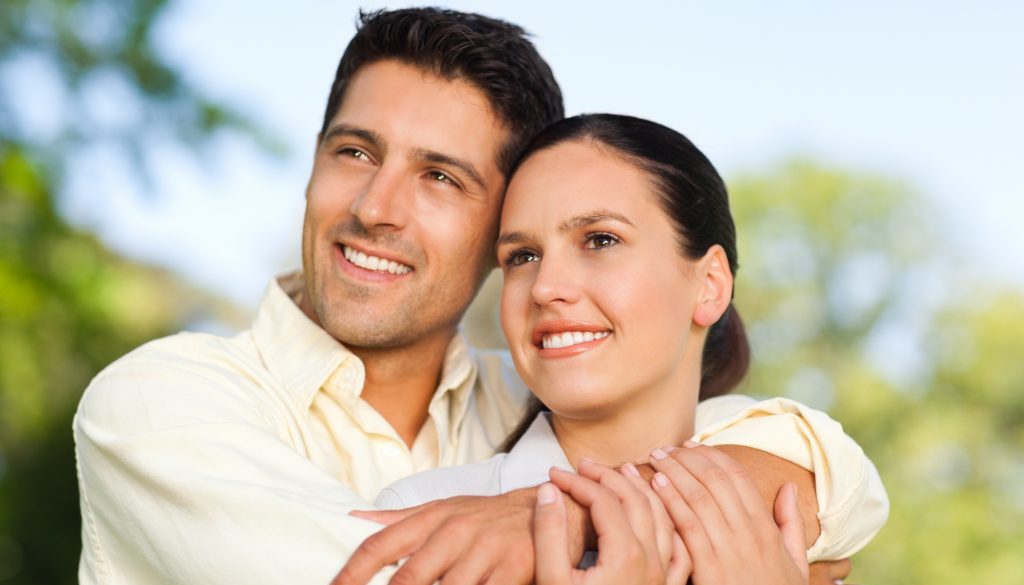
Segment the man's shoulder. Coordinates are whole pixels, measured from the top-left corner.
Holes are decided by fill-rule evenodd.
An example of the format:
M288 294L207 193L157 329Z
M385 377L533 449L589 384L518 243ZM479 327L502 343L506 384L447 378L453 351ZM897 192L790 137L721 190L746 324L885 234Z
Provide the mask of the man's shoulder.
M258 381L262 368L258 354L245 333L232 338L209 334L184 332L148 342L110 364L95 377L83 394L77 414L78 423L89 422L124 433L143 432L169 427L232 418L239 422L261 416L256 406Z

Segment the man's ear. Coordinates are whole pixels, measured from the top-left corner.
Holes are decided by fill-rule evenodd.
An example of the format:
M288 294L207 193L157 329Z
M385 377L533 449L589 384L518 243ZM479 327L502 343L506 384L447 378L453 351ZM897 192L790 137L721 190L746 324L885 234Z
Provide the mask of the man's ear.
M697 270L697 275L700 280L700 288L698 292L697 303L692 320L698 325L704 327L710 327L724 314L732 300L733 282L733 277L727 256L723 248L716 244L710 248L698 263Z

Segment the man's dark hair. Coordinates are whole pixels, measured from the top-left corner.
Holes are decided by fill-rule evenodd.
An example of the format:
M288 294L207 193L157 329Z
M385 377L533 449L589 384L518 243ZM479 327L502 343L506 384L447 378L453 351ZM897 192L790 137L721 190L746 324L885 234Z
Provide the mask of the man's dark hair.
M446 80L464 80L479 89L486 95L495 114L510 132L510 137L499 153L498 167L507 177L515 160L531 138L548 125L564 117L562 94L549 66L540 56L521 27L499 20L475 14L435 8L411 8L391 11L360 12L356 33L341 58L329 96L321 133L326 133L331 120L340 108L348 83L362 66L390 58L413 66Z

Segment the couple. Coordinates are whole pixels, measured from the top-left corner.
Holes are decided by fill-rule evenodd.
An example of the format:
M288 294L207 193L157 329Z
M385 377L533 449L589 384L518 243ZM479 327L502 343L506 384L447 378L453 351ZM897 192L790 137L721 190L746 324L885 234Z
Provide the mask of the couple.
M710 164L680 135L651 123L608 116L572 119L555 126L524 151L540 130L562 119L561 95L550 71L518 27L475 15L426 8L369 14L343 56L331 90L307 192L302 274L271 284L251 329L232 338L184 333L148 344L98 374L84 396L74 425L83 523L82 583L327 583L348 560L338 582L387 578L394 560L410 557L397 571L410 582L428 583L443 575L454 582L524 582L535 579L560 583L584 549L584 535L597 533L595 575L617 583L620 575L720 583L730 575L729 558L751 563L737 568L799 580L796 550L809 543L811 560L843 558L862 546L884 521L887 503L874 469L856 445L827 416L785 400L697 399L727 392L745 372L745 348L738 318L730 307L735 254L724 188ZM380 497L399 505L467 493L410 510L360 513L390 483L430 468L480 462L491 456L525 415L530 395L502 354L473 351L457 335L457 323L495 260L495 241L506 278L502 304L503 323L518 371L552 413L532 417L521 439L504 458L395 484ZM763 501L795 480L810 542L798 543L794 494L788 486L775 505L786 535L768 523L773 515ZM551 472L559 490L542 484L551 466L579 467L580 475ZM648 484L625 462L649 461L655 475ZM681 443L695 432L708 447L650 450ZM499 214L507 185L510 191L499 233ZM811 572L828 583L829 564Z

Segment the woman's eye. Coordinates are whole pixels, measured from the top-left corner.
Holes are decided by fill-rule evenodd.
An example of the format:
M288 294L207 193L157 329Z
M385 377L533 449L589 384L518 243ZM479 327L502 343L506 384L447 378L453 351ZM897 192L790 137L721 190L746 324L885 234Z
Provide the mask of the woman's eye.
M539 255L531 250L515 250L507 255L504 262L506 266L517 266L539 260Z
M596 249L601 249L613 246L620 242L619 238L611 234L603 233L588 234L587 241L587 248Z

